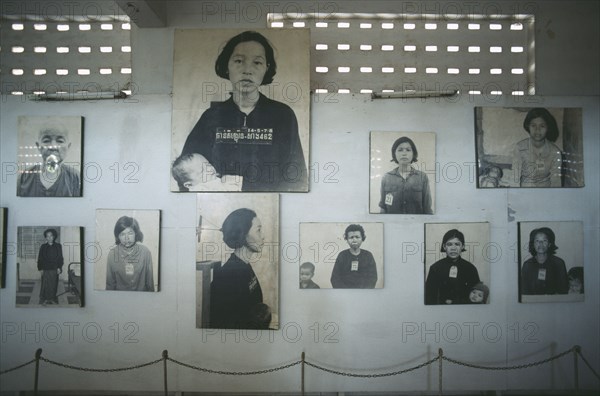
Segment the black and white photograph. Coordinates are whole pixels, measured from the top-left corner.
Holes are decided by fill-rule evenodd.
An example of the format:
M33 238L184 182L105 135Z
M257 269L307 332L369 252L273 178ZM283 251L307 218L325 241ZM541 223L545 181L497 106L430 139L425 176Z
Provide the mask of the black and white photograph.
M6 247L7 225L7 216L8 208L0 208L0 287L3 288L5 287L6 271L6 266L7 252Z
M308 29L277 29L250 31L227 29L177 29L174 38L173 101L171 157L171 191L179 192L196 191L233 192L304 192L308 191L310 80L310 39Z
M370 135L370 213L395 214L433 214L435 206L435 133L429 132L412 132L408 133L372 131Z
M383 223L300 223L300 244L299 289L366 289L383 288L384 284L383 236L384 230Z
M243 194L222 194L197 194L197 216L198 220L196 262L196 328L241 329L279 329L279 195L263 193Z
M501 254L500 246L490 242L490 227L488 222L480 223L425 223L425 305L490 304L490 263Z
M160 226L160 210L110 209L96 209L96 242L97 254L95 262L94 284L95 290L149 292L159 292Z
M518 258L519 280L519 302L525 303L546 302L575 302L584 300L583 235L583 224L579 222L565 221L549 221L545 222L519 222L518 226L519 240L519 254Z
M18 132L18 159L19 175L17 183L17 196L24 197L82 197L81 173L82 155L82 139L83 117L75 116L19 116L17 128Z
M17 230L17 274L16 307L83 307L83 278L84 268L82 242L83 227L71 226L20 226Z
M536 188L584 187L584 180L582 108L523 108L475 107L475 133L478 168L477 187L482 188L520 187Z

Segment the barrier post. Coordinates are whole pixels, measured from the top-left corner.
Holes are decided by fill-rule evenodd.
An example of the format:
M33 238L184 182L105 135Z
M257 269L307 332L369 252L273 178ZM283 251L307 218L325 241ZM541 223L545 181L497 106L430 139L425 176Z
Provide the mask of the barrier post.
M578 367L578 355L580 351L580 347L581 346L577 345L573 348L574 366L574 377L575 389L578 394L579 392L579 388Z
M35 357L35 367L34 388L34 396L37 396L38 392L38 388L39 368L39 363L42 352L42 348L40 348L36 350Z
M439 391L439 395L441 395L443 394L442 385L443 383L442 378L442 368L443 356L443 352L442 348L439 348L438 352L439 372L439 381L438 385Z
M167 366L168 352L167 350L163 350L162 355L163 359L164 375L164 395L167 396L168 396L167 374Z
M305 392L305 352L302 352L301 357L301 395L304 396Z

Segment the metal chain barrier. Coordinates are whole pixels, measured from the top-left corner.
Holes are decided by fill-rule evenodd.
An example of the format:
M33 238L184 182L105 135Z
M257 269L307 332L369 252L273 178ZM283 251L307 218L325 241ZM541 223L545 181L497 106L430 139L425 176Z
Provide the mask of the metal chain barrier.
M576 351L578 355L579 356L594 375L594 376L600 380L600 375L595 371L587 360L582 354L581 352L581 348L578 346L574 348L576 348Z
M44 361L44 362L65 368L75 370L89 372L118 372L132 370L141 368L153 365L163 361L163 358L157 359L153 361L137 365L122 368L106 369L99 369L91 368L79 367L58 362L42 357L40 357L40 360Z
M319 370L327 372L333 374L343 376L361 378L377 378L382 377L393 376L402 374L419 369L435 362L438 361L439 357L436 357L428 361L413 367L406 369L387 373L375 374L358 374L339 371L334 370L326 368L322 366L317 365L308 361L305 361L305 364Z
M438 352L438 359L439 363L438 372L438 391L439 395L442 395L443 393L443 349L439 347Z
M460 361L444 356L442 349L440 347L438 356L416 366L401 370L377 374L358 374L330 369L307 361L303 351L301 360L269 369L250 371L229 371L208 369L179 361L168 356L168 351L164 350L161 358L145 363L126 367L110 369L100 369L79 367L54 361L41 356L42 350L37 349L35 359L9 369L0 371L0 375L15 371L36 362L34 392L37 396L37 388L39 361L43 361L47 363L68 369L89 372L118 372L138 369L154 365L163 362L164 376L164 393L168 395L167 384L167 362L169 361L183 367L211 374L242 376L266 374L284 370L298 365L302 365L301 379L302 383L302 391L304 395L304 366L307 365L324 372L342 376L360 378L379 378L400 375L419 369L437 362L439 363L439 393L442 394L442 364L444 360L451 363L471 368L487 370L511 370L535 367L561 358L573 352L575 358L575 378L576 388L578 388L578 373L576 356L580 356L586 365L600 381L599 376L582 354L579 345L557 355L535 362L519 365L496 367L484 366Z
M12 368L0 371L0 375L14 371L27 366L35 362L36 360L37 359L33 359L23 364L16 366Z
M520 365L497 367L484 366L463 362L443 356L442 359L455 364L477 369L490 370L510 370L528 368L544 364L554 360L559 359L568 354L572 353L576 349L572 348L559 354L543 360L531 363Z
M234 371L224 371L208 369L181 362L172 358L168 357L166 359L172 362L181 366L200 371L212 374L229 375L243 376L250 375L256 375L270 373L286 369L297 365L302 363L302 359L289 364L269 369L253 371L238 372Z
M230 371L216 370L204 368L185 363L169 357L164 357L146 363L120 368L102 369L79 367L54 361L40 356L39 359L47 363L69 369L90 372L118 372L138 369L153 365L161 362L167 360L184 367L212 374L229 375L257 375L275 372L289 368L303 363L316 369L322 371L337 375L361 378L375 378L399 375L422 368L435 362L442 359L455 364L476 369L491 370L509 370L529 368L544 364L561 358L566 355L575 351L581 357L583 361L596 377L600 379L600 377L576 346L559 354L543 360L526 364L510 366L494 367L473 364L461 361L444 356L438 356L419 365L402 370L387 373L375 374L358 374L334 370L316 364L306 360L299 360L289 364L269 369L242 372L238 371ZM1 375L20 369L34 363L37 359L32 360L12 368L0 371Z

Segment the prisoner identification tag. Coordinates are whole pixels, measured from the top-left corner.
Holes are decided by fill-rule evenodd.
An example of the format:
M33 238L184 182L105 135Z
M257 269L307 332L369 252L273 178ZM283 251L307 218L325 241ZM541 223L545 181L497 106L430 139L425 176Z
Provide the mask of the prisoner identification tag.
M536 160L536 168L538 172L543 172L545 169L545 164L543 160Z
M351 263L351 271L358 271L359 263L359 261L357 260L353 260Z
M132 263L127 263L125 266L125 272L127 276L133 276L134 272L134 267Z
M547 280L546 279L546 269L544 268L542 268L538 270L538 280L543 281Z
M273 128L257 128L241 127L233 128L217 127L215 134L215 143L220 144L240 144L263 145L273 145Z
M449 277L452 278L457 278L458 272L458 268L454 265L450 267L449 273Z
M391 193L387 193L385 197L385 204L391 206L393 202L393 195Z

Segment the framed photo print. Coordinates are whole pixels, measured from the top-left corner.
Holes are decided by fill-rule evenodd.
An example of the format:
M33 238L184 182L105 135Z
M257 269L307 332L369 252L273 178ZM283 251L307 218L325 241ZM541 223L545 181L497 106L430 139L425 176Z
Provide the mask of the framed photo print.
M477 188L522 187L536 188L565 187L584 187L584 181L582 108L523 108L475 107L475 135L478 169Z
M519 272L519 302L527 303L534 302L568 302L584 300L583 231L583 226L581 222L546 221L546 222L518 222L519 248L518 268Z
M17 196L24 197L82 197L81 171L82 157L82 135L83 117L75 116L18 116L18 159L19 175L17 183Z
M370 137L370 213L401 214L433 214L435 205L435 134L430 132L384 132L372 131Z
M196 328L253 329L279 329L279 194L254 193L256 194L198 194L197 203L198 229L198 240L196 257Z
M7 208L0 208L0 287L3 288L5 287L6 271L6 263L7 253L6 248L7 226Z
M490 258L499 253L498 247L490 243L489 232L489 223L425 223L425 305L485 304L490 303Z
M383 288L384 283L383 230L383 223L300 223L300 248L301 252L299 272L299 289L332 289L364 289Z
M68 226L22 226L17 228L17 274L16 307L83 307L83 281L84 267L82 243L83 228Z
M270 29L253 31L226 29L185 29L175 30L171 165L171 191L308 192L307 166L309 162L310 42L308 29Z
M96 244L98 251L96 257L94 285L96 290L143 292L159 292L160 228L160 210L110 209L96 209Z

